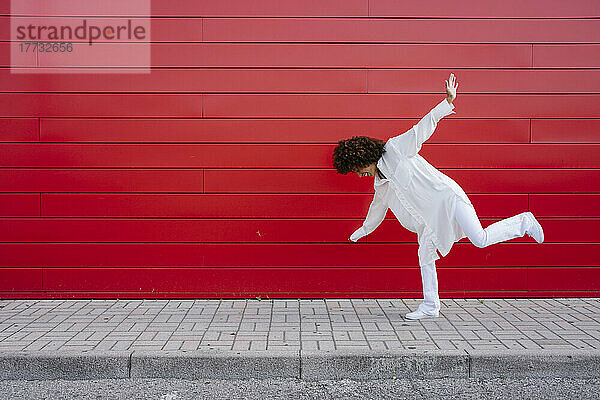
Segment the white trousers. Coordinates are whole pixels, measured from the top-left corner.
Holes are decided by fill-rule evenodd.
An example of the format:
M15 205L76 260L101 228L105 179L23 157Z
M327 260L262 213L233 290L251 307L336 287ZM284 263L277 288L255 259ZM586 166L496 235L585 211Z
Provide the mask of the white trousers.
M515 238L524 236L531 223L524 212L491 224L484 229L483 228L476 213L471 206L461 200L457 199L456 203L455 216L456 220L469 240L476 246L482 248L494 244ZM423 300L418 308L428 313L437 313L440 309L440 302L438 292L438 284L435 261L429 263L420 265L423 289Z

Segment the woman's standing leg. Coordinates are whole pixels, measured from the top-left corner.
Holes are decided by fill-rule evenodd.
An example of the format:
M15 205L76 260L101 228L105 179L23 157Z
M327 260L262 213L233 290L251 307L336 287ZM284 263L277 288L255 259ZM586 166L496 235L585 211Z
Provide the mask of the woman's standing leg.
M428 314L437 314L440 309L440 301L438 291L437 271L436 270L435 261L431 261L420 265L422 281L423 293L424 299L417 309L420 309Z
M419 250L419 262L422 281L423 300L415 311L406 314L406 318L411 319L418 319L430 317L438 317L441 306L438 291L438 282L435 261L440 257L431 256L431 251L435 251L432 243L428 244L425 240L420 243Z

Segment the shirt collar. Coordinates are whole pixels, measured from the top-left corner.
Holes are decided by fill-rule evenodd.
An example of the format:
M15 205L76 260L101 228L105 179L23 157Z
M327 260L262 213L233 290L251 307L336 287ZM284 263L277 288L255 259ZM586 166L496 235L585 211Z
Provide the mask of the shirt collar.
M375 174L374 182L374 186L378 186L383 184L388 181L389 181L389 174L386 174L385 170L385 167L383 167L384 163L383 162L383 157L382 157L378 160L377 164L377 168L385 175L386 175L386 178L380 178L378 173Z

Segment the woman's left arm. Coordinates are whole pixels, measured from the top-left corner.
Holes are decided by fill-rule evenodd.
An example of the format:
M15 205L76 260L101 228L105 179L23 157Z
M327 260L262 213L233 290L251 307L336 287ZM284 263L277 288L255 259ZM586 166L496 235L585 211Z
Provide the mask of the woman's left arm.
M393 146L400 151L407 157L413 157L419 152L424 142L429 139L434 132L439 121L446 116L454 113L454 106L452 102L456 96L456 89L458 84L455 85L455 79L452 73L449 79L446 83L446 91L447 95L446 99L441 101L422 118L408 131L395 137L389 139Z

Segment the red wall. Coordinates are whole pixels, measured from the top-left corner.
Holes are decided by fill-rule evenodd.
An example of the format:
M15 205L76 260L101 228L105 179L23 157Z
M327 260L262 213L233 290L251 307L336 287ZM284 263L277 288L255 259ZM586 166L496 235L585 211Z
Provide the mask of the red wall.
M8 4L0 6L0 115L0 298L327 297L422 297L415 235L403 229L390 213L377 231L355 244L347 239L362 222L373 194L372 179L338 175L330 164L336 141L359 134L385 139L405 131L444 97L444 81L453 71L459 84L455 114L444 119L422 150L423 156L458 182L470 196L484 225L530 209L545 228L546 242L540 245L527 237L481 249L464 240L437 263L440 297L598 296L600 292L600 78L600 19L596 0L561 2L505 1L492 5L477 1L402 2L389 0L289 1L152 1L153 16L152 27L152 74L10 74Z

